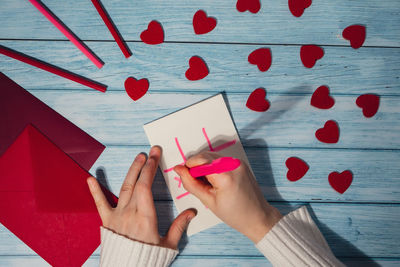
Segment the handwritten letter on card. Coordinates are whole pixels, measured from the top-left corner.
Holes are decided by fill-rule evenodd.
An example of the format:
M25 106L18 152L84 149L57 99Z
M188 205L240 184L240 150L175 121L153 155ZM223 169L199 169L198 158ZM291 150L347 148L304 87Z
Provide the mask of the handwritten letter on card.
M179 212L181 212L189 208L194 208L198 211L197 215L191 222L188 228L187 233L189 236L201 231L209 228L221 222L217 217L194 196L185 190L179 177L173 170L173 167L179 164L184 164L187 158L202 151L214 151L224 156L237 158L248 163L247 157L240 141L232 120L223 98L221 94L215 96L144 125L144 129L151 145L158 145L162 147L163 153L160 163L160 167L174 202Z

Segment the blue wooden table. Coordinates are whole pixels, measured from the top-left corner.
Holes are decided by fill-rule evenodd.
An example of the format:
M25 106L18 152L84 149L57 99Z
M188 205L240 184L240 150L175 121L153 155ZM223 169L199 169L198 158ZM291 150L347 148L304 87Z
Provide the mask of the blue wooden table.
M104 5L133 52L133 57L125 59L90 1L42 1L104 60L105 66L99 70L26 0L0 0L0 44L109 85L107 93L101 93L6 57L0 55L0 70L43 101L108 147L90 172L108 180L111 190L117 194L130 163L136 154L150 149L142 125L152 120L219 92L224 91L236 125L259 183L267 199L285 214L302 204L308 206L336 256L349 265L369 265L398 266L400 262L400 3L396 0L377 1L373 0L315 0L300 19L292 16L287 7L287 0L263 1L259 14L239 13L235 7L236 1L188 0L183 1L165 0L103 0ZM222 224L181 241L181 252L173 266L260 266L269 264L247 238ZM0 266L46 266L46 262L0 224ZM153 190L159 216L161 232L165 231L176 212L161 175L157 174ZM138 102L133 102L124 91L124 80L130 76L150 79L150 91ZM155 46L146 45L140 41L139 35L153 18L162 23L166 36L165 43ZM329 118L339 122L341 135L338 144L329 145L319 142L313 133ZM192 16L200 8L218 19L218 26L209 34L198 36L193 33ZM342 30L353 23L367 25L367 38L363 47L355 51L341 36ZM310 171L299 182L289 182L286 178L285 160L291 156L298 156L310 164ZM196 82L188 81L184 76L189 58L199 54L207 63L211 73L204 79ZM363 93L375 93L381 96L380 110L373 118L365 119L355 103L356 98ZM316 44L324 47L325 55L312 70L304 68L298 55L302 44ZM245 106L248 95L258 87L265 87L272 107L262 114L248 110ZM263 73L247 62L249 52L261 47L268 47L272 50L273 62L270 71ZM353 185L342 195L337 193L330 186L327 179L329 172L351 169L354 175ZM329 110L319 110L309 105L312 92L321 85L328 85L337 103ZM86 266L98 266L99 254L98 249L87 262Z

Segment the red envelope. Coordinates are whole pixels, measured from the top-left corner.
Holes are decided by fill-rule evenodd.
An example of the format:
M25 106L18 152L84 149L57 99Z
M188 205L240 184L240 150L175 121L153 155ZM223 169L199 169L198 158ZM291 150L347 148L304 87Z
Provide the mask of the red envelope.
M53 266L81 266L100 244L100 229L101 221L85 179L91 175L82 168L33 126L29 124L22 133L0 158L0 222L38 254ZM117 198L111 193L103 188L110 202L115 205Z
M63 151L67 154L86 170L88 171L106 147L103 145L62 116L27 91L16 83L0 72L0 156L9 147L28 124L32 123Z

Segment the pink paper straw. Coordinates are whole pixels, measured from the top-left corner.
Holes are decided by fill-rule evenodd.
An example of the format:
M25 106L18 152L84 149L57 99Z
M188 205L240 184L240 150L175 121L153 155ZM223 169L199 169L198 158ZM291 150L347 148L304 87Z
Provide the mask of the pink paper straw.
M100 83L84 77L61 68L50 64L17 51L11 49L4 46L0 45L0 54L10 57L25 63L36 67L52 73L65 78L81 84L94 89L104 92L106 91L107 87L106 85Z
M109 15L106 11L104 7L99 0L92 0L92 2L99 14L109 30L113 37L116 42L126 58L129 58L132 54L129 48L125 42L111 19Z
M42 3L38 0L29 0L56 28L57 28L83 53L99 68L101 68L104 64L83 42L79 40L75 34L60 20Z

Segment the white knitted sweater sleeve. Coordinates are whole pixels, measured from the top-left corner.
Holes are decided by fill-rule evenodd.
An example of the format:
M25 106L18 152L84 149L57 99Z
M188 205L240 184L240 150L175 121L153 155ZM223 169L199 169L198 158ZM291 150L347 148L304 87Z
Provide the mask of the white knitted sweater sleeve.
M135 266L146 267L162 267L169 266L175 258L179 251L154 245L147 244L130 239L115 233L101 226L101 246L100 267L131 267Z
M255 245L274 266L344 266L333 254L323 236L309 214L305 206L304 206L284 216L262 239Z

